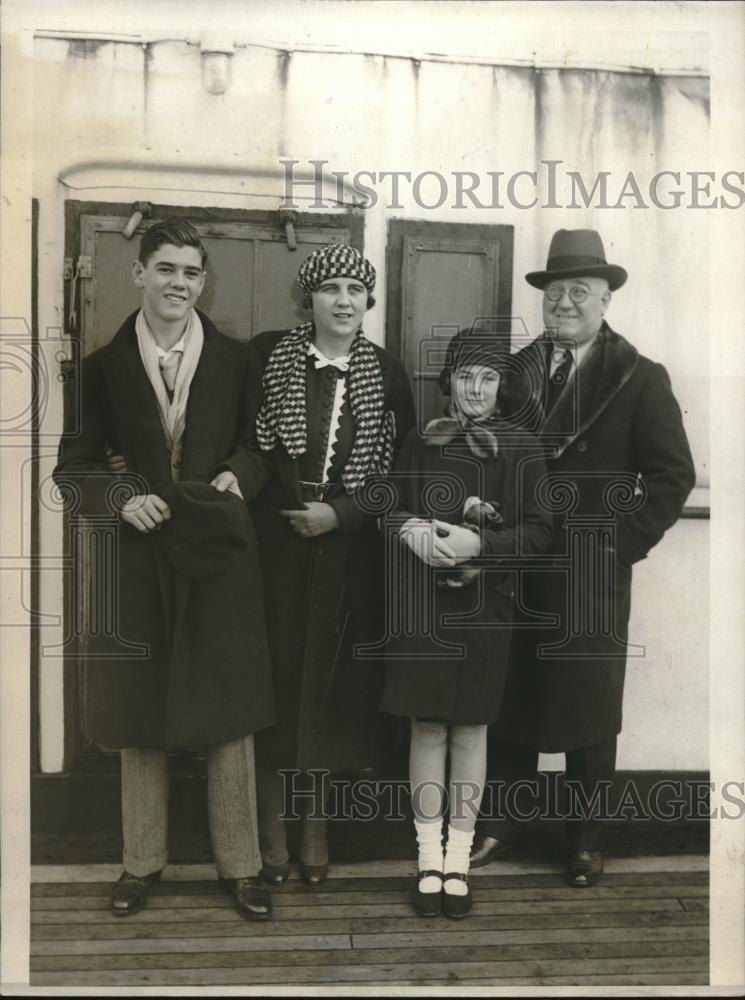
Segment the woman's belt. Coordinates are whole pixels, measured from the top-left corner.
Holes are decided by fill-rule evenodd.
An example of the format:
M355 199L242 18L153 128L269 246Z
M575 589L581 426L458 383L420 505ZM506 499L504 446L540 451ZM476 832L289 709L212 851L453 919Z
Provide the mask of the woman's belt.
M316 501L323 502L334 484L328 483L320 483L301 481L299 483L302 502Z

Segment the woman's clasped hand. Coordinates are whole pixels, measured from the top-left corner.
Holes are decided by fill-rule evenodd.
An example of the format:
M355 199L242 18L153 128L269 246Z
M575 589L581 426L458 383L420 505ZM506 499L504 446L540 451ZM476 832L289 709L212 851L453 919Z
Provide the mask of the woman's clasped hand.
M334 530L339 526L339 520L336 511L332 505L327 503L313 501L305 504L305 510L280 510L278 515L289 520L291 526L296 533L302 537L316 537Z

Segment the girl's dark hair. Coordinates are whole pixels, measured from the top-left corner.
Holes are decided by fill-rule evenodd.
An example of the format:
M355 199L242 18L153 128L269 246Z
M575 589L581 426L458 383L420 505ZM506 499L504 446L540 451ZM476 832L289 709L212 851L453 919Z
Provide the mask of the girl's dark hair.
M495 334L487 335L469 328L463 328L449 342L446 352L444 366L440 373L438 381L440 390L446 398L451 396L451 376L458 368L473 365L485 365L499 371L501 378L497 394L497 412L505 417L516 410L515 400L520 394L520 386L514 370L514 364L507 340Z
M206 265L207 253L194 226L185 219L176 218L155 221L142 236L138 256L140 263L145 266L152 255L162 246L168 244L179 246L191 246L199 251L203 270Z

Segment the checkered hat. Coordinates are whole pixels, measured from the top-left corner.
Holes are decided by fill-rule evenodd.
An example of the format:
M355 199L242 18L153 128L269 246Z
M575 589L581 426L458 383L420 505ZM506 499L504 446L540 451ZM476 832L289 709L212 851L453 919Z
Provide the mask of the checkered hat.
M301 265L297 280L302 291L307 295L314 291L326 280L336 277L346 277L358 279L372 292L376 281L376 273L372 264L355 248L336 244L327 244L312 252Z

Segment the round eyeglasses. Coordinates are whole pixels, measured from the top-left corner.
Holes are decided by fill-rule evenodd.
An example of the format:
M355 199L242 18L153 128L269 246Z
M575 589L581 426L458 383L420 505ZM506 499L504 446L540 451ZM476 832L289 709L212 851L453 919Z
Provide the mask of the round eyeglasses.
M563 285L553 284L544 289L544 295L549 301L558 302L564 295L566 291L571 301L576 304L584 302L588 297L602 295L603 291L597 292L592 292L581 286L573 286L566 290Z

